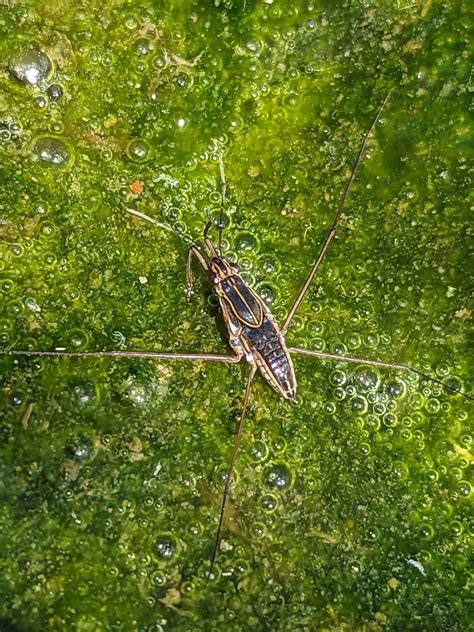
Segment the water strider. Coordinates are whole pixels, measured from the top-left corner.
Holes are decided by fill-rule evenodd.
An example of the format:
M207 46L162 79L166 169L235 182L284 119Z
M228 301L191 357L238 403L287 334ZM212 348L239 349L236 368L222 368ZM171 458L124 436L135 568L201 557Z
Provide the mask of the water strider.
M222 156L218 157L221 181L221 215L219 223L219 238L217 247L208 236L213 223L209 220L205 227L202 246L194 242L189 248L186 269L186 292L189 297L192 293L192 265L194 258L206 274L218 298L222 316L227 329L228 341L235 355L129 351L70 352L64 349L48 351L5 350L0 353L12 355L43 356L101 357L105 356L145 358L149 359L220 362L230 364L238 363L244 356L250 366L234 443L227 471L222 498L217 529L212 550L208 579L211 577L217 553L226 505L232 483L234 468L250 399L252 381L257 371L279 395L290 401L295 399L297 384L291 355L296 354L311 356L326 360L334 360L411 372L472 400L473 398L435 378L407 365L343 356L287 346L285 338L293 319L311 284L330 246L370 135L376 126L388 99L387 94L361 144L336 212L317 256L302 286L293 302L283 325L279 327L269 309L258 295L243 279L236 264L225 259L222 254L222 220L225 203L226 185ZM153 223L158 227L173 232L172 228L136 210L127 209L133 214Z

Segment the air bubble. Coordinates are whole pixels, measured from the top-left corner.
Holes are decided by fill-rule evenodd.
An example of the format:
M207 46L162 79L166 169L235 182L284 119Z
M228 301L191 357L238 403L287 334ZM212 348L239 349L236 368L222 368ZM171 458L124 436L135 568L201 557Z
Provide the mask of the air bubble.
M353 397L350 401L352 411L358 414L363 414L367 412L368 406L366 399L360 396L355 396L357 397Z
M262 283L255 286L255 289L258 294L267 305L271 305L275 302L278 291L275 287L268 283Z
M426 540L431 540L433 537L435 532L432 526L428 524L422 524L419 531L421 537Z
M172 537L164 535L159 537L156 541L154 547L156 552L161 559L167 561L173 558L176 552L177 548L176 541Z
M347 378L345 373L339 370L335 370L330 374L329 379L332 384L336 386L343 386L345 383Z
M265 254L259 257L259 266L265 274L276 274L281 270L281 265L278 259L271 255Z
M282 490L287 489L291 486L292 482L292 475L286 464L282 463L274 463L271 467L267 468L264 474L264 478L267 484L272 487L276 489Z
M76 349L82 348L88 344L88 337L85 331L79 330L74 330L70 332L68 337L70 345Z
M66 453L68 457L76 461L81 462L89 460L93 454L93 444L90 438L83 435L79 435L73 439L71 443L66 447Z
M358 334L352 334L347 338L347 343L348 349L353 350L360 348L361 344L361 336Z
M428 399L425 405L425 409L428 413L435 414L439 412L440 410L440 403L437 399L433 398L429 398L431 399Z
M51 62L48 56L36 48L32 47L19 51L10 58L8 64L8 71L14 78L23 83L35 86L45 79L51 71Z
M405 391L405 387L403 383L401 382L395 382L395 381L389 383L386 388L387 394L392 398L397 398L401 397L404 393Z
M330 415L334 414L336 411L336 406L334 402L325 402L323 405L323 410L325 414Z
M146 141L142 139L137 138L130 141L127 147L127 154L129 158L135 161L139 162L143 161L148 158L150 151L149 145Z
M266 534L266 527L264 524L260 523L254 523L251 530L254 537L259 539L264 537Z
M397 478L401 480L405 480L408 479L410 472L409 467L404 463L400 461L395 461L392 465L392 470L394 474Z
M278 454L284 453L286 451L287 447L287 442L285 438L283 437L277 437L273 442L273 451Z
M350 565L350 569L352 573L356 574L360 573L361 569L361 564L358 562L352 562Z
M47 93L50 99L54 101L58 101L63 95L63 90L61 86L57 84L52 84L47 88Z
M263 496L262 496L260 500L260 504L266 512L270 513L274 512L278 505L278 498L275 496L271 494L267 494Z
M143 56L144 56L150 53L152 47L150 42L148 39L144 38L139 38L135 43L135 51L138 55Z
M380 537L381 533L379 528L375 526L371 526L367 531L367 539L372 542L373 542L377 541Z
M386 427L392 427L396 426L398 420L396 415L392 413L386 413L383 418L383 422Z
M251 453L252 457L256 462L260 462L265 461L268 456L269 452L267 445L262 441L256 440L251 447Z
M358 383L364 390L377 390L379 383L379 377L376 372L369 368L364 367L357 370L355 376Z
M258 251L259 244L257 240L253 234L248 232L241 232L238 236L234 243L237 252L241 252Z
M83 406L87 406L88 407L97 405L99 398L99 389L97 385L90 381L83 380L85 381L78 382L73 386L73 390L76 401Z
M19 391L12 391L9 397L10 401L13 405L18 406L22 404L24 400L24 394Z
M37 140L34 149L34 154L43 164L51 166L62 166L71 160L72 154L70 148L60 139L49 137L44 137Z

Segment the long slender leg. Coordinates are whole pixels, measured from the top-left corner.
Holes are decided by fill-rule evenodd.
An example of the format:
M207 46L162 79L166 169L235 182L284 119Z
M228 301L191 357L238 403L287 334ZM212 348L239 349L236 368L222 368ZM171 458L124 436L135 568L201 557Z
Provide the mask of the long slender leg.
M6 350L0 350L0 355L21 356L48 356L83 357L120 357L150 359L159 359L175 361L201 361L218 362L232 364L239 362L243 355L236 352L236 356L216 354L209 354L169 352L150 352L117 350L107 351L92 351L88 352L60 350L50 351L19 350L13 349L8 349Z
M193 293L192 284L192 263L193 257L195 257L205 272L209 272L209 266L207 261L201 250L197 244L192 244L188 250L188 254L186 268L186 294L189 298Z
M149 222L160 228L173 233L180 235L173 228L167 225L162 223L140 211L130 208L125 209L131 214L136 216Z
M241 413L237 428L235 440L228 467L222 499L217 531L211 555L211 561L206 583L207 584L211 576L217 553L225 510L230 489L233 479L233 473L237 455L239 449L249 401L250 397L251 385L257 369L255 365L251 365L250 371L247 379Z
M340 362L344 362L392 369L411 372L418 375L423 378L440 385L450 391L461 395L467 399L474 401L474 398L458 389L446 383L411 366L397 363L393 363L367 359L357 357L340 355L293 347L288 347L289 352L302 355L317 357L324 360L334 360Z
M218 157L219 170L221 181L221 204L219 218L219 226L218 249L221 256L222 256L222 227L223 221L224 211L226 200L226 191L227 185L225 176L224 167L223 157L221 152L219 152Z
M390 93L388 93L378 111L368 131L365 135L354 163L349 180L346 185L337 210L331 225L327 233L319 253L294 302L290 310L287 318L281 329L282 335L286 334L294 316L305 296L307 291L313 280L319 267L323 260L329 246L335 235L337 225L349 194L362 158L367 142L377 123L387 102Z

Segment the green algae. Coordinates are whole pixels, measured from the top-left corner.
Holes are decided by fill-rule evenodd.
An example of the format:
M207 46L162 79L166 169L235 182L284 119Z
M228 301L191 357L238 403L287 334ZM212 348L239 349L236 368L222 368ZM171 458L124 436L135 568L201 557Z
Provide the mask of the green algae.
M214 302L199 274L191 302L183 293L187 242L200 237L208 214L219 213L218 155L223 151L228 185L224 247L282 321L331 219L364 132L388 90L391 98L369 146L334 244L287 338L290 344L413 365L469 390L466 327L469 319L468 111L467 4L456 2L357 3L183 2L175 3L106 1L95 7L88 3L25 3L2 6L0 128L2 143L2 347L226 351ZM297 405L282 401L257 379L213 581L204 588L225 470L242 395L244 368L117 359L3 358L2 406L0 623L16 630L173 630L466 629L469 621L470 453L469 402L419 378L398 372L295 357L299 389ZM32 49L48 56L52 70L36 85L28 85L8 70L11 60ZM183 238L160 231L126 213L130 206L177 227Z

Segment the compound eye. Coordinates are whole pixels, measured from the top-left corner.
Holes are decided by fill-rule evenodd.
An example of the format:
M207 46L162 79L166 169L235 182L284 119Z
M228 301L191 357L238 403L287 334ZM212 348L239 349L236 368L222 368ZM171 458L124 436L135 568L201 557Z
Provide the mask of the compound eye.
M237 264L233 262L229 262L229 264L234 273L238 273L240 272L240 268Z

